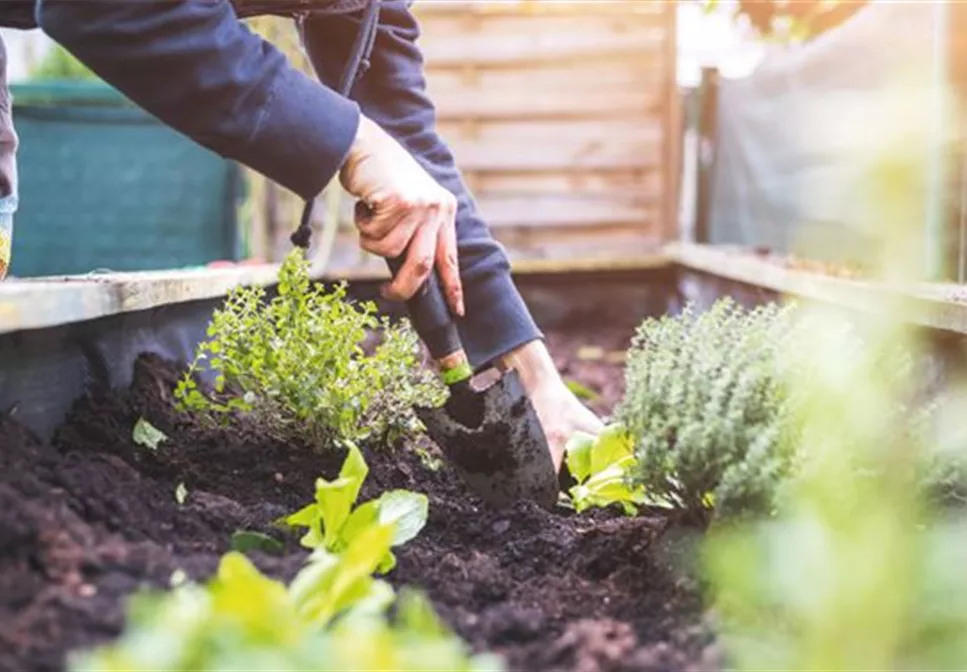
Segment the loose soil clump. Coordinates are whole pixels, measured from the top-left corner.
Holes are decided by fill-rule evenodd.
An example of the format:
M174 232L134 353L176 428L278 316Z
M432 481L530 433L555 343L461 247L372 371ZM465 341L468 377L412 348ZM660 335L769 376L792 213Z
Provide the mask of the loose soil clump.
M123 628L125 598L142 586L165 587L176 569L199 581L211 575L237 529L269 534L284 544L282 554L249 553L261 570L274 577L289 581L308 553L271 522L312 500L316 476L334 477L343 455L319 455L306 446L277 441L249 421L218 429L202 428L174 410L171 391L181 372L176 366L147 355L139 360L130 389L92 392L81 400L48 447L10 418L0 418L0 672L61 671L68 651L109 641ZM671 568L657 549L670 522L659 516L624 517L608 510L577 516L562 508L552 513L523 502L507 510L491 510L469 492L429 444L364 449L370 471L360 501L396 487L428 494L430 519L419 537L397 550L398 566L388 577L394 584L425 588L442 617L476 649L504 654L511 670L572 670L576 672L707 669L722 666L693 584ZM576 343L565 335L550 335L550 342L565 373L602 393L592 404L600 411L621 395L620 366L612 359L592 361L575 356ZM142 416L169 437L153 451L132 441L132 428ZM189 491L180 505L174 493L181 483Z

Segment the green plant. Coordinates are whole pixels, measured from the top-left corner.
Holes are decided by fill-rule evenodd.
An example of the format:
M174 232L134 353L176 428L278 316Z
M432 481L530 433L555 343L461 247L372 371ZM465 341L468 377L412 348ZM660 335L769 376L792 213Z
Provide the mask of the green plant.
M613 424L608 426L597 436L578 431L565 445L567 469L577 482L562 499L580 513L592 507L605 507L618 503L627 515L635 515L638 506L648 502L643 486L630 483L629 471L635 466L633 439L621 425Z
M633 439L637 459L633 476L650 494L705 518L713 508L723 515L772 510L782 481L792 470L796 441L789 418L789 403L779 374L787 364L778 355L791 336L794 323L792 308L771 304L753 309L743 308L730 299L720 300L703 314L688 305L680 315L646 320L638 329L629 352L626 373L626 394L614 414Z
M338 476L333 482L319 477L316 482L315 501L284 520L288 526L309 528L300 541L305 546L312 549L322 548L332 553L341 553L371 528L393 524L394 530L391 546L402 545L416 536L425 525L428 515L428 500L425 495L402 490L386 491L378 498L353 508L369 470L359 449L352 444ZM382 573L392 569L397 561L388 546L378 563L378 571Z
M867 296L860 311L836 311L818 304L809 311L809 341L791 344L783 354L803 362L786 380L794 400L791 409L802 439L795 476L774 518L717 526L707 540L704 557L710 593L731 670L892 670L963 669L967 660L967 517L962 510L941 510L928 499L921 479L941 463L955 465L963 460L963 411L967 390L962 379L949 381L939 404L925 404L921 362L931 344L909 318L931 321L930 308L892 290L922 280L924 250L921 130L935 123L936 110L902 103L935 92L915 72L908 81L895 72L883 77L875 93L851 98L852 106L836 105L832 114L873 120L880 109L891 109L889 143L879 137L869 153L845 162L843 170L868 182L856 181L856 197L876 205L868 214L870 236L863 261L873 277L888 280ZM855 306L855 297L832 286L823 299ZM816 108L801 112L822 127ZM852 331L861 331L862 339L847 337Z
M411 590L400 594L394 620L386 612L395 599L392 587L367 575L393 535L390 525L370 529L340 558L319 550L288 587L261 574L242 554L230 553L223 557L215 577L206 585L185 582L167 593L153 591L136 594L129 604L126 628L117 641L92 650L72 653L67 664L70 672L212 672L218 670L318 670L322 672L348 669L416 671L433 669L463 671L502 670L501 659L486 655L472 656L465 644L442 625L423 596Z
M407 322L393 325L375 315L375 304L347 302L344 284L329 292L311 282L307 263L297 248L284 260L279 273L278 295L267 302L265 290L260 287L235 288L223 308L217 311L208 330L208 339L199 346L196 358L175 391L179 409L196 411L203 419L224 418L235 412L252 413L271 431L285 437L306 437L315 447L330 447L368 439L383 440L414 431L420 426L412 407L442 405L447 390L435 374L420 365L417 336ZM204 363L215 372L214 394L204 395L195 382L195 374ZM368 355L360 345L369 332L379 330L383 341Z
M30 74L31 79L39 81L44 80L75 80L90 81L100 79L91 70L60 45L54 44L39 64Z

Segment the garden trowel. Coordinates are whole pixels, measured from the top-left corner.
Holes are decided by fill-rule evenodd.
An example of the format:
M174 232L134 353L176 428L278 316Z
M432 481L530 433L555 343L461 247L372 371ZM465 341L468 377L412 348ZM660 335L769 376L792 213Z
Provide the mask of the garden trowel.
M465 353L455 324L441 290L437 276L435 272L407 304L411 322L439 367L450 394L447 403L439 408L417 408L416 412L426 427L429 434L471 489L492 506L508 506L522 499L530 500L550 510L557 502L559 483L552 461L547 439L517 372L513 369L492 368L475 375ZM388 261L394 275L404 261L402 257Z

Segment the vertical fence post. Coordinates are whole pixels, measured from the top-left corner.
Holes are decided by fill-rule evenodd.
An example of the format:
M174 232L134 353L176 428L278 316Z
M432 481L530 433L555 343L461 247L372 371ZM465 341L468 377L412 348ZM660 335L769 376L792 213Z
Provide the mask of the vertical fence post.
M702 71L698 94L698 145L696 153L697 175L695 218L695 242L700 244L710 242L710 224L711 192L714 175L717 126L718 72L716 68L704 67Z
M948 2L933 3L933 43L931 99L930 134L926 212L925 271L927 280L943 280L947 274L946 252L947 234L947 191L946 178L948 173L946 145L947 141L948 67L949 52L948 47Z

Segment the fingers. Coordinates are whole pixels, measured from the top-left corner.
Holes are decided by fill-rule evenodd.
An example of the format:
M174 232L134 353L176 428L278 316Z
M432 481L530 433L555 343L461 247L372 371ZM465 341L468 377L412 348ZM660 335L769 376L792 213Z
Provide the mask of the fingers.
M457 316L463 317L465 313L461 279L459 269L457 241L454 220L455 214L449 210L441 215L441 224L437 235L436 248L436 265L444 294L451 309Z
M434 267L437 238L440 226L440 221L436 213L424 220L423 224L418 227L410 242L405 261L392 281L384 286L383 293L384 297L395 300L404 301L412 297L428 278Z

